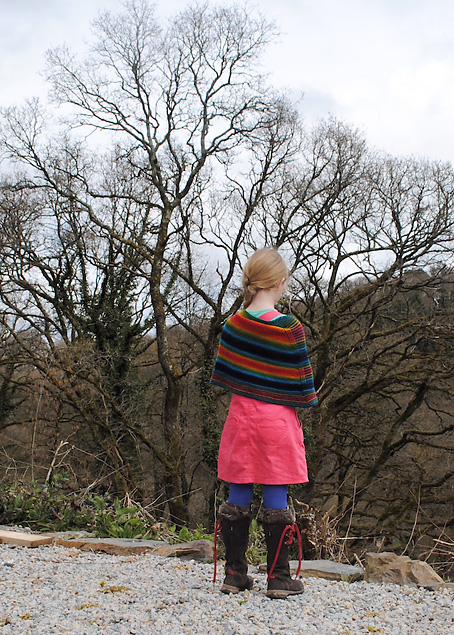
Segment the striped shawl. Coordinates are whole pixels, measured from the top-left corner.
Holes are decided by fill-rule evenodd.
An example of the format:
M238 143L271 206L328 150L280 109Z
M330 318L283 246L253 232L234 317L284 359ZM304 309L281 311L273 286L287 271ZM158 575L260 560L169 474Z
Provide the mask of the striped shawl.
M229 318L222 331L218 354L210 382L234 393L267 402L296 407L310 407L318 402L313 381L313 374L307 351L305 335L303 327L295 317L286 315L271 321L262 320L251 315L244 310Z

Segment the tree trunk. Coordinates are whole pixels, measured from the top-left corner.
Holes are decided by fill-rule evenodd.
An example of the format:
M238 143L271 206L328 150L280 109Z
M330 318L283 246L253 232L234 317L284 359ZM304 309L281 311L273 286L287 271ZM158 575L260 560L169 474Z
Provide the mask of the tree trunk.
M182 387L181 382L168 377L163 416L163 424L166 441L166 461L164 473L164 484L171 522L179 526L184 526L188 521L188 513L187 506L184 500L183 484L183 456L184 452L182 440L183 435L180 424L180 412L182 393Z

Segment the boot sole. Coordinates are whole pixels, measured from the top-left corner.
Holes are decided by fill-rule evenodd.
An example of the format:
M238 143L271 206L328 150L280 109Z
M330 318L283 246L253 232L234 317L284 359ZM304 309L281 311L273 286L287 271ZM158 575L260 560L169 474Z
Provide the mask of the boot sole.
M266 592L266 597L273 599L285 599L290 595L296 595L304 593L304 589L302 589L298 591L282 590L271 590Z
M234 595L237 593L241 593L241 591L250 591L254 585L254 581L250 581L252 582L248 585L244 587L240 587L234 586L231 584L223 584L220 589L221 593L233 593Z
M239 588L231 585L225 584L224 584L220 587L220 591L227 594L236 594L240 592L242 590Z
M243 591L247 590L251 590L253 586L252 584L249 586L243 588L239 588L231 585L225 584L224 584L220 587L220 591L224 593L229 593L236 594Z

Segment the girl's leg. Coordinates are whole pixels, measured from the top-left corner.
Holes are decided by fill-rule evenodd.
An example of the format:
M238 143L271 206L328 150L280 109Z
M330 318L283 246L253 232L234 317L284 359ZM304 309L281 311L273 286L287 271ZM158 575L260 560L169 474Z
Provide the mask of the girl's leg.
M251 504L253 496L253 483L241 484L231 483L230 486L228 503L237 505L242 506L247 506Z
M220 590L225 593L237 593L253 587L253 579L247 575L248 564L245 556L248 545L249 527L251 520L251 504L253 493L253 484L230 484L230 493L228 502L221 503L219 514L219 520L223 539L225 546L225 555L226 559L225 570L225 578Z
M262 485L264 509L287 509L287 485Z
M263 485L263 498L265 510L263 514L263 523L265 538L267 546L267 570L268 574L267 589L267 596L271 598L285 598L290 595L303 593L303 582L291 579L289 564L290 545L293 539L293 528L295 521L295 515L294 510L287 507L287 485Z

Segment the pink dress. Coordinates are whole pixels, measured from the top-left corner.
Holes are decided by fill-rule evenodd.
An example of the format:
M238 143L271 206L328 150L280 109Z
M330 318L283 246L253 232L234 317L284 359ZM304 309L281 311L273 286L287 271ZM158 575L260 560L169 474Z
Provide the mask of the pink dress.
M228 414L221 438L218 460L218 475L220 479L233 483L254 483L276 485L308 482L308 477L303 430L294 407L264 402L233 393ZM266 319L263 314L260 319Z

